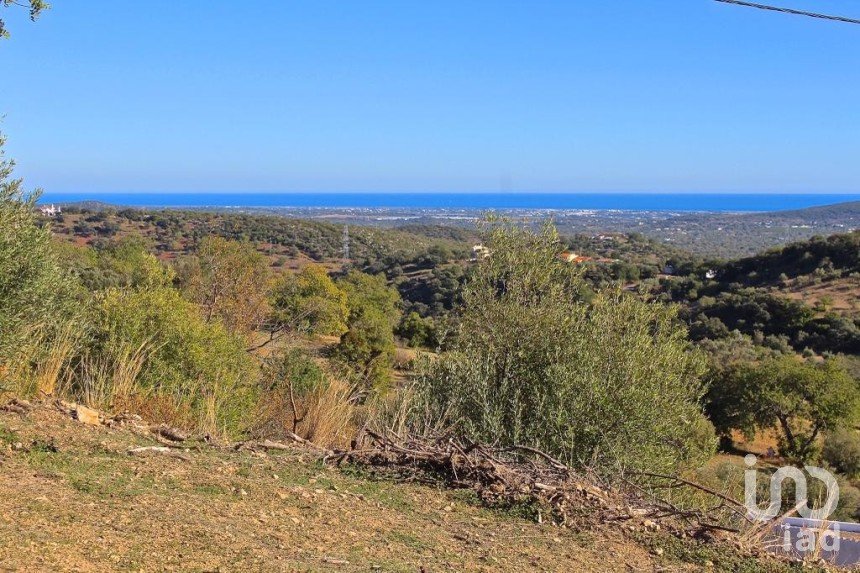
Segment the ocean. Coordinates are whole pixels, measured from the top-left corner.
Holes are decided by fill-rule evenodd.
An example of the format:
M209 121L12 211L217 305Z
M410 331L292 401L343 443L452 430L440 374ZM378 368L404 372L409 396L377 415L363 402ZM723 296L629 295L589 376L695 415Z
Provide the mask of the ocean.
M541 210L600 210L718 212L761 212L798 209L860 200L860 194L838 194L642 193L377 193L145 193L44 193L40 203L64 203L82 201L99 201L123 206L157 208L162 207L203 207L310 208L492 210L530 209Z

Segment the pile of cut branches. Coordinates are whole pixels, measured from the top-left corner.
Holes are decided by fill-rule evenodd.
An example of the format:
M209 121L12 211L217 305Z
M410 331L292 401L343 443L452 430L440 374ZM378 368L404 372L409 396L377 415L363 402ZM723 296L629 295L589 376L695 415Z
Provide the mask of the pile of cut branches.
M541 451L527 446L500 448L455 438L451 436L394 438L367 430L355 449L328 456L328 462L359 464L398 480L441 483L448 487L472 490L483 503L495 507L530 507L536 519L574 528L585 528L598 522L627 520L633 517L624 497L617 492L594 485L596 481L574 473L570 468Z
M661 488L652 483L644 487L623 479L627 486L617 487L604 486L594 475L578 473L544 452L528 446L495 447L447 435L428 437L409 436L404 438L365 430L356 440L352 450L330 453L324 460L336 464L349 463L362 466L389 479L441 484L447 487L472 490L480 501L491 507L528 507L535 519L577 529L586 529L603 524L614 523L629 531L662 529L676 535L712 539L740 532L719 515L727 506L736 521L743 508L740 502L690 481L677 478L662 482L662 486L692 488L714 498L719 504L705 511L680 509L657 494Z

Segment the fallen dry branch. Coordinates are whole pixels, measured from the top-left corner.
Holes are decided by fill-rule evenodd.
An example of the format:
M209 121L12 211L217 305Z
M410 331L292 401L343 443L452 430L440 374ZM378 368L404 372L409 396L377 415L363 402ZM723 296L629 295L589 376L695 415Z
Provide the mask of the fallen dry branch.
M176 428L171 427L165 424L162 424L151 427L151 432L160 437L173 442L185 442L188 438L188 434Z
M499 448L465 441L449 436L429 438L391 436L367 430L350 451L337 452L324 459L331 463L355 463L399 480L442 483L450 487L471 489L483 503L491 506L512 507L528 507L538 521L548 519L558 525L583 528L609 523L622 523L627 530L661 528L679 535L712 538L739 532L734 523L742 520L742 504L724 494L679 477L650 473L647 477L661 479L663 484L697 489L714 497L715 505L707 510L681 508L661 498L650 489L632 482L622 489L598 486L595 479L577 473L557 459L535 448L521 445ZM724 518L727 514L734 517L729 522Z
M0 407L0 411L15 413L23 415L26 414L33 409L33 405L29 401L17 398L13 398L6 404Z
M240 442L233 445L233 449L238 451L243 450L275 450L290 451L295 450L297 445L313 450L325 457L335 455L332 451L318 446L292 432L286 432L286 436L293 444L289 444L266 439L261 441L251 440Z
M493 506L528 507L536 517L551 519L556 524L574 527L587 527L590 523L632 519L621 495L596 486L588 480L578 476L566 466L545 453L530 447L494 448L482 444L470 443L450 437L396 439L367 430L365 440L370 442L350 451L341 452L329 457L328 461L336 463L357 463L385 472L396 479L411 481L440 481L451 487L472 489L482 502Z

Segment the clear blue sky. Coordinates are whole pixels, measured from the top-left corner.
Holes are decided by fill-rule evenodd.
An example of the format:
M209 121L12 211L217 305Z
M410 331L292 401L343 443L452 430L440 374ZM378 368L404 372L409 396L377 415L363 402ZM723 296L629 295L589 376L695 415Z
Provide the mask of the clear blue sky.
M54 8L33 25L15 8L1 9L13 38L0 43L0 110L9 147L29 185L55 192L159 191L715 191L857 192L860 188L860 27L718 4L710 0L392 1L265 0L252 2L186 0L124 1L54 0ZM784 5L860 17L860 3L855 0L773 0Z

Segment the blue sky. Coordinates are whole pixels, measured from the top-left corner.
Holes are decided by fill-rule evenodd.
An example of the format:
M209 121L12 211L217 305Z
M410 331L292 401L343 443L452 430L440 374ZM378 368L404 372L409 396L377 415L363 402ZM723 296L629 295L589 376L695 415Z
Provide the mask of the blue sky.
M725 5L708 0L474 1L469 2L261 0L252 3L155 0L150 2L55 0L54 8L33 25L15 7L2 10L13 38L0 43L0 109L9 149L27 183L53 192L168 191L649 191L858 192L860 182L860 27ZM857 0L773 0L794 7L860 17Z

